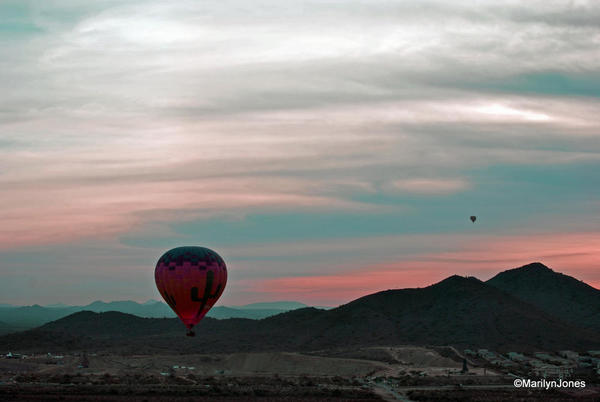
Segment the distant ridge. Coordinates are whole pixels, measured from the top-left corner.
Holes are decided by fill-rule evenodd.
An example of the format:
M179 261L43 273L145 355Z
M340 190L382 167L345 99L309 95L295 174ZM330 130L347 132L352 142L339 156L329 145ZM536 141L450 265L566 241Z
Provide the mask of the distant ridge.
M71 307L71 306L61 303L55 303L53 304L45 305L42 307L49 308L66 308Z
M486 282L521 300L532 304L548 314L553 315L571 324L584 328L600 331L600 290L570 276L556 272L539 262L535 262L521 267L501 272Z
M307 305L299 302L291 301L278 301L274 302L260 302L239 306L232 306L232 308L245 310L266 309L284 310L287 311L303 308L310 307Z
M29 306L7 306L0 308L0 320L6 323L4 334L13 330L21 330L36 327L80 311L104 312L115 311L147 318L176 318L175 314L166 303L155 300L149 300L143 304L132 301L118 301L106 302L98 300L84 306L70 306L60 303L44 306L37 305ZM298 308L308 307L306 305L298 302L286 301L282 302L254 303L249 305L232 307L217 306L210 310L207 317L220 319L237 318L260 319Z
M474 278L454 275L426 288L388 290L365 296L331 310L303 308L259 320L235 319L217 320L206 317L197 328L197 338L185 338L183 325L176 319L142 318L115 312L104 313L80 312L45 325L36 329L0 337L0 345L14 350L77 349L96 350L109 349L127 353L178 353L187 352L206 353L280 350L285 351L300 351L336 348L341 346L407 345L452 345L462 347L487 348L500 351L583 350L600 348L600 332L571 323L551 314L492 285ZM533 265L520 272L539 272L560 275L542 266Z

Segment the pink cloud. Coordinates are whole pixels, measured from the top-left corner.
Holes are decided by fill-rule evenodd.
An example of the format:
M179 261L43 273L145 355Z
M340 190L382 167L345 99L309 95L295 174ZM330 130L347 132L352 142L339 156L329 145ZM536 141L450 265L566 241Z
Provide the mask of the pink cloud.
M336 274L301 277L291 277L271 279L256 284L256 290L266 293L272 300L281 299L288 299L301 300L315 304L335 305L340 303L349 301L367 294L389 289L411 287L419 287L425 284L430 284L437 279L442 279L445 273L441 270L427 270L418 268L403 270L394 270L394 266L370 266L362 270Z
M528 236L507 236L487 237L480 240L470 239L468 244L456 251L425 254L407 259L359 267L351 266L344 270L330 274L276 278L259 281L248 281L247 286L259 292L264 292L270 300L285 298L301 300L309 303L335 305L347 302L364 295L388 289L422 287L435 283L453 274L477 277L484 281L504 270L517 267L535 261L540 261L556 271L570 275L600 289L600 233L570 233L568 234L544 234Z
M0 218L3 223L0 229L0 248L8 249L26 245L53 244L77 240L83 237L105 238L129 231L136 226L148 222L180 220L204 216L229 214L234 215L265 209L324 210L338 209L353 210L369 210L370 206L332 196L315 194L310 187L311 183L301 180L284 180L266 177L262 178L230 178L172 181L136 182L66 183L39 184L31 187L16 186L0 200Z

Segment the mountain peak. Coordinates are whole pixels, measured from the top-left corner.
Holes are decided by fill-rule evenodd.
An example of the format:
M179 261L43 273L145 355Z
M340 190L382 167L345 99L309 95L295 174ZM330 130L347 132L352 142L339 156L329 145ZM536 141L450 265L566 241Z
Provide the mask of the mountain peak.
M595 330L600 329L599 311L600 301L600 291L573 277L557 272L538 262L535 262L524 266L502 272L490 279L487 283L523 301L534 305L547 313L558 317L566 322Z
M545 278L547 277L560 276L561 274L557 273L545 265L540 262L534 262L527 264L520 267L510 269L499 273L487 282L494 282L502 278L502 280L518 280L529 279L529 280L540 277L540 275ZM555 274L553 275L547 275L549 274Z
M455 274L431 286L448 286L469 285L482 282L478 279L471 276L461 276Z
M518 268L516 269L521 269L531 271L552 272L553 272L552 269L551 269L540 262L534 262L529 264L528 264Z

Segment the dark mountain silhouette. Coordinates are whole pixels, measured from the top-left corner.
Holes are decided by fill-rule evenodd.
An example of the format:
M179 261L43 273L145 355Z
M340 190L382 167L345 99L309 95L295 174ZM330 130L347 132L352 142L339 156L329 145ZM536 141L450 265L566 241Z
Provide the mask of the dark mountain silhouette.
M330 312L329 320L338 324L328 329L326 337L334 339L338 337L345 338L347 343L359 343L366 340L370 343L389 343L473 345L501 350L532 348L545 349L554 349L569 345L576 347L600 343L600 338L595 338L594 334L568 325L528 304L474 278L466 278L455 275L429 287L418 289L390 290L363 297Z
M141 304L133 301L116 301L110 302L96 301L84 306L66 306L60 303L48 306L41 306L37 305L17 307L13 306L0 308L0 320L7 324L7 329L4 333L9 332L10 328L19 330L33 328L80 311L105 312L114 311L135 315L140 317L157 318L176 318L175 314L167 304L153 300ZM210 310L207 316L219 319L238 318L261 319L297 308L306 307L306 305L296 302L274 302L270 303L256 303L248 305L235 307L217 306Z
M600 291L570 276L556 272L541 263L537 262L517 268L505 271L488 280L487 283L496 287L523 301L530 303L547 313L555 316L571 324L600 332Z
M155 318L176 318L175 314L167 304L159 301L151 301L141 304L131 301L118 301L108 302L96 301L88 305L81 307L78 311L106 312L113 311L136 315L140 317ZM240 318L259 319L295 309L308 306L301 303L293 302L274 302L272 303L258 303L241 306L230 307L224 306L217 306L212 308L206 316L219 319L236 318Z
M96 313L88 311L82 311L47 324L39 328L45 331L58 333L61 332L69 332L73 335L86 336L96 339L132 338L162 334L175 333L180 333L181 326L177 325L178 319L169 319L143 318L128 314L113 311L102 313Z
M353 346L408 344L425 345L451 345L469 347L483 347L501 351L554 350L567 349L582 350L600 347L599 333L566 323L515 297L475 278L453 276L434 285L424 288L385 291L366 296L332 310L309 308L299 309L260 320L236 319L218 320L205 318L197 328L197 336L193 338L184 337L185 327L176 319L162 319L142 318L115 312L105 313L80 312L32 330L0 337L0 344L11 350L74 350L79 349L92 350L111 349L126 353L196 352L201 353L278 350L301 351Z

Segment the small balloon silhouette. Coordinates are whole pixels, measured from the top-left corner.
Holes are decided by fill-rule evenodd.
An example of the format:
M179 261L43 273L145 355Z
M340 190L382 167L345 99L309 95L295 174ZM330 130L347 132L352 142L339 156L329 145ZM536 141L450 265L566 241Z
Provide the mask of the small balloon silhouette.
M473 221L473 224L476 220L477 219L476 216L470 216L470 219L472 223Z

